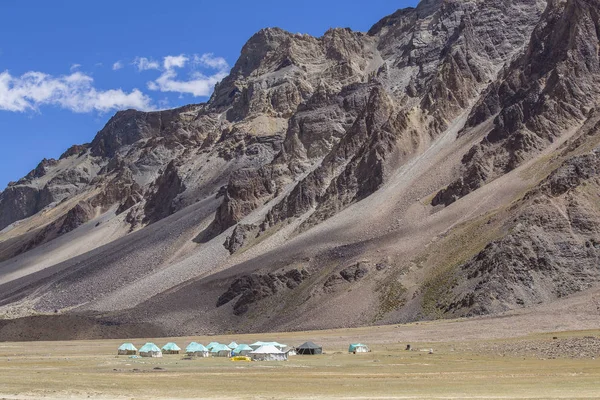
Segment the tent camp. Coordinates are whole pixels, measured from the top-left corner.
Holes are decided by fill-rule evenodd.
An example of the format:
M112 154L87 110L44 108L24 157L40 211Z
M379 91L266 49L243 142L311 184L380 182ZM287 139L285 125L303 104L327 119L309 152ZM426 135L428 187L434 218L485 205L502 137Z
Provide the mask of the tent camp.
M137 348L131 343L123 343L118 349L118 355L135 355L137 352Z
M207 348L201 344L195 342L191 342L186 348L186 354L190 356L201 357L209 357L209 352Z
M172 342L170 342L166 344L161 349L164 354L179 354L179 353L181 350L181 348L176 344Z
M238 345L235 341L232 341L228 346L229 348L233 350L234 349L239 346Z
M281 349L281 350L289 356L295 356L296 354L296 350L294 347L286 346L285 347Z
M221 344L219 344L211 348L210 352L212 356L217 357L231 357L231 350L227 345Z
M253 351L252 347L248 346L250 345L243 344L239 344L232 352L232 354L236 356L246 356L251 352Z
M162 357L162 353L160 349L160 348L153 343L146 343L143 347L139 349L139 353L141 357Z
M366 353L370 351L369 347L363 344L359 343L355 344L350 344L349 349L349 353L355 353L353 354L360 353Z
M285 361L288 359L287 354L283 352L276 347L272 345L264 345L253 351L248 354L254 361Z
M314 343L310 341L308 341L296 348L296 353L300 355L311 355L322 354L322 347L317 345Z

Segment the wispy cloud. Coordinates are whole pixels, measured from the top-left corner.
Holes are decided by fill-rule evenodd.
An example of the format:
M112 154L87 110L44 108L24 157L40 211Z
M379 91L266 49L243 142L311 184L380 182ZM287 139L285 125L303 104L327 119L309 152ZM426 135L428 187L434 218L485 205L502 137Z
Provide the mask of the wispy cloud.
M116 70L115 71L120 69L123 68L123 63L120 61L116 61L118 62L113 63L112 68L112 70Z
M196 97L204 97L210 95L216 83L217 83L227 76L230 67L224 58L216 57L212 54L195 55L191 58L193 67L200 66L204 68L214 70L214 73L206 75L197 71L192 71L189 75L189 79L185 80L178 79L178 74L176 69L181 69L190 61L190 57L183 55L175 56L166 56L163 60L163 73L155 80L147 83L147 87L151 90L165 92L173 92L183 94L191 94Z
M81 67L81 64L72 64L70 68L70 71L73 72L77 70Z
M228 70L229 66L227 62L224 58L220 57L215 57L213 53L206 53L200 56L195 54L193 60L194 65L201 66L207 68L222 70Z
M159 62L143 57L138 57L134 60L133 64L137 67L138 71L152 70L156 70L160 69L160 65Z
M93 86L93 78L80 72L75 72L68 75L55 77L41 72L29 72L14 78L7 70L0 74L0 110L20 112L31 110L37 111L41 105L53 105L79 113L83 113L93 111L106 112L119 109L134 108L141 110L153 110L152 99L135 88L130 92L125 92L121 89L99 90Z

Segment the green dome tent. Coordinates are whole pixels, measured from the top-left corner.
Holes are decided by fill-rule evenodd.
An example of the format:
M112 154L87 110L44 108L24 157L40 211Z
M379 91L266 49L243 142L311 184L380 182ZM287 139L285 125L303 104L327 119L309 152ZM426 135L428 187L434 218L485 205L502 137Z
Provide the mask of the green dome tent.
M234 341L232 341L228 346L229 348L233 350L234 349L239 345Z
M214 347L218 345L220 345L220 343L216 342L212 342L210 343L206 346L209 350L209 351Z
M246 344L239 344L232 352L232 354L236 356L246 356L252 351L253 351L252 347Z
M231 357L231 350L227 345L221 344L219 344L211 348L210 353L215 357Z
M208 357L209 355L209 351L206 347L201 344L195 342L191 342L186 348L186 354L190 356L203 357Z
M197 342L193 341L191 342L190 342L186 348L186 352L191 349L197 346L198 344Z
M139 349L139 353L141 357L162 357L162 353L160 349L160 348L153 343L149 342L150 343L146 343L143 347Z
M359 343L355 344L350 344L349 349L349 353L355 353L353 354L360 353L365 353L370 351L369 347L363 344Z
M165 354L179 354L179 353L181 350L181 348L176 344L172 342L169 342L162 347L162 352Z
M136 354L138 349L131 343L123 343L118 349L118 355L134 355Z

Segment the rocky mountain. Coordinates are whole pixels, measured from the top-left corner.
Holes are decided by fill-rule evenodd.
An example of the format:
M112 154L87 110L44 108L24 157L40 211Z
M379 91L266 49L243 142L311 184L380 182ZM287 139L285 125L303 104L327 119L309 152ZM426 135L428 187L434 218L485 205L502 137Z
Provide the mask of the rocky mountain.
M28 325L23 338L43 337L48 318L85 319L84 326L124 326L131 332L138 328L168 335L218 332L338 327L497 313L555 300L599 286L598 258L600 219L597 197L599 187L600 7L599 0L424 0L416 8L402 9L378 22L366 33L336 28L318 38L273 28L261 30L246 43L228 77L218 83L208 103L149 113L130 110L118 112L89 144L73 146L57 160L43 160L32 172L0 193L0 312L4 317L0 334Z

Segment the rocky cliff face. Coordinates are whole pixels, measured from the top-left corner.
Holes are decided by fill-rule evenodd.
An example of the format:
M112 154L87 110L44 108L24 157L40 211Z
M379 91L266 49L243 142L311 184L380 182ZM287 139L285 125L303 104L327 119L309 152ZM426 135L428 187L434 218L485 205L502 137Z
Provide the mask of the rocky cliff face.
M471 114L467 126L474 126L494 116L494 126L490 133L463 158L464 165L461 177L434 198L433 204L448 204L480 187L484 184L510 171L549 145L573 126L582 123L596 104L599 95L600 63L598 48L600 25L599 13L600 3L594 0L584 1L551 1L532 35L526 51L501 73L501 77L490 86Z
M350 204L369 196L382 185L389 170L394 170L413 155L420 145L433 139L448 126L448 122L469 107L477 98L482 88L493 79L505 62L523 46L543 7L543 2L529 1L516 3L496 2L423 1L416 9L402 10L376 24L366 36L351 34L347 30L329 31L321 40L325 55L334 55L339 65L347 65L346 55L353 60L355 68L327 80L320 71L321 80L315 92L306 92L306 105L301 107L290 122L282 151L271 164L261 169L252 179L269 190L260 190L251 202L244 201L244 212L233 206L239 202L235 193L230 193L221 207L216 222L225 228L240 220L264 201L272 199L277 190L274 185L282 189L290 181L281 177L301 178L290 193L269 212L262 225L265 229L289 218L299 217L311 210L317 209L304 226L311 226L335 214ZM329 48L333 43L343 47L334 51ZM353 83L343 87L338 82ZM304 171L310 171L306 177L301 177ZM237 177L230 183L235 187ZM359 52L359 48L371 50Z
M379 321L396 322L432 316L420 296L441 268L450 275L434 302L436 316L458 316L498 312L560 298L597 284L598 212L598 137L600 5L597 0L422 0L416 8L402 9L376 23L367 33L333 28L318 38L268 27L248 40L228 77L217 85L209 102L158 112L119 111L89 144L71 147L57 160L43 160L38 167L0 193L0 310L15 316L31 311L112 312L119 321L177 325L177 334L205 330L189 321L202 321L217 330L238 326L240 330L275 329L260 311L270 306L290 315L277 323L283 329L362 325ZM485 233L434 258L426 254L476 223L484 215L501 215L493 235ZM167 305L181 310L177 317L168 314Z

